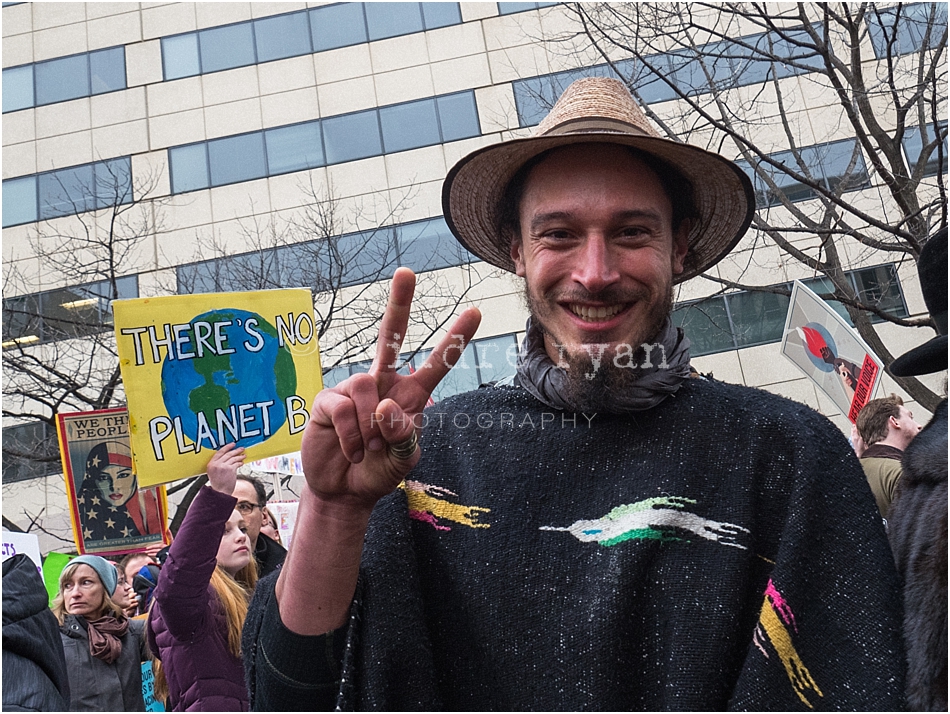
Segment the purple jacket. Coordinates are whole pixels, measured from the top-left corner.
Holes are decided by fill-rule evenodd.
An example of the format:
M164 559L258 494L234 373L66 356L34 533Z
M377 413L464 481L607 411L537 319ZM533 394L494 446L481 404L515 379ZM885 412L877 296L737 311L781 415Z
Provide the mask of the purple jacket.
M153 652L158 652L169 686L168 708L174 711L247 711L249 704L241 660L229 652L227 640L227 625L224 610L209 582L216 564L216 555L226 522L238 500L204 485L192 502L160 573L148 626L148 640Z

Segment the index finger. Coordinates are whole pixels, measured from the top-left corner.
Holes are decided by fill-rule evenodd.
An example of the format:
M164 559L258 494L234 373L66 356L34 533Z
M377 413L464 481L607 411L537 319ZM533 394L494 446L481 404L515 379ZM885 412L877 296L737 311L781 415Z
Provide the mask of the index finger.
M391 285L389 299L381 322L377 341L376 354L370 373L375 374L382 372L394 372L397 366L398 358L407 329L416 280L415 274L409 268L401 267L395 271Z
M421 367L407 378L413 380L423 388L429 396L458 361L477 330L481 319L481 313L477 308L471 307L463 311L430 354Z

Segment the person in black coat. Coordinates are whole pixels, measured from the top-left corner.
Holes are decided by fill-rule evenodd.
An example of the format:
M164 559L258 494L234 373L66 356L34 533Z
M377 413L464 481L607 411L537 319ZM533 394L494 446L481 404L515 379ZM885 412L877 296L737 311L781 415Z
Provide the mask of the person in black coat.
M2 571L3 652L2 656L3 680L2 706L4 711L64 711L69 709L70 693L64 651L56 619L48 607L48 594L36 566L29 557L20 553L3 562Z
M889 537L897 566L904 580L904 638L908 657L907 698L909 709L917 711L948 711L948 406L945 398L938 406L931 421L918 435L905 452L902 461L903 475L890 511ZM898 376L929 374L947 369L947 230L943 229L928 241L920 255L918 266L924 299L939 333L935 338L895 360L889 371Z

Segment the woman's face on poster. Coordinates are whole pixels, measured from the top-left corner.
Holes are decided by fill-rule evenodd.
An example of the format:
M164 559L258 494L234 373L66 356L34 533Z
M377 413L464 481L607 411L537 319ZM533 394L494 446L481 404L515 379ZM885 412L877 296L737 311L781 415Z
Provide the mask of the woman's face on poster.
M119 465L111 465L105 467L96 478L96 484L105 501L111 505L117 507L123 505L130 500L137 490L137 479L130 468Z

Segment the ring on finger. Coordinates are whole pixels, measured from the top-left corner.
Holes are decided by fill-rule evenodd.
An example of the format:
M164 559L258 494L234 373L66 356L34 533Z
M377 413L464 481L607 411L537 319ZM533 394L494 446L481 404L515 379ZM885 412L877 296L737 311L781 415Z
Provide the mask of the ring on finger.
M399 443L389 445L388 449L391 455L396 458L402 460L409 460L416 451L418 447L418 437L414 430L410 437Z

